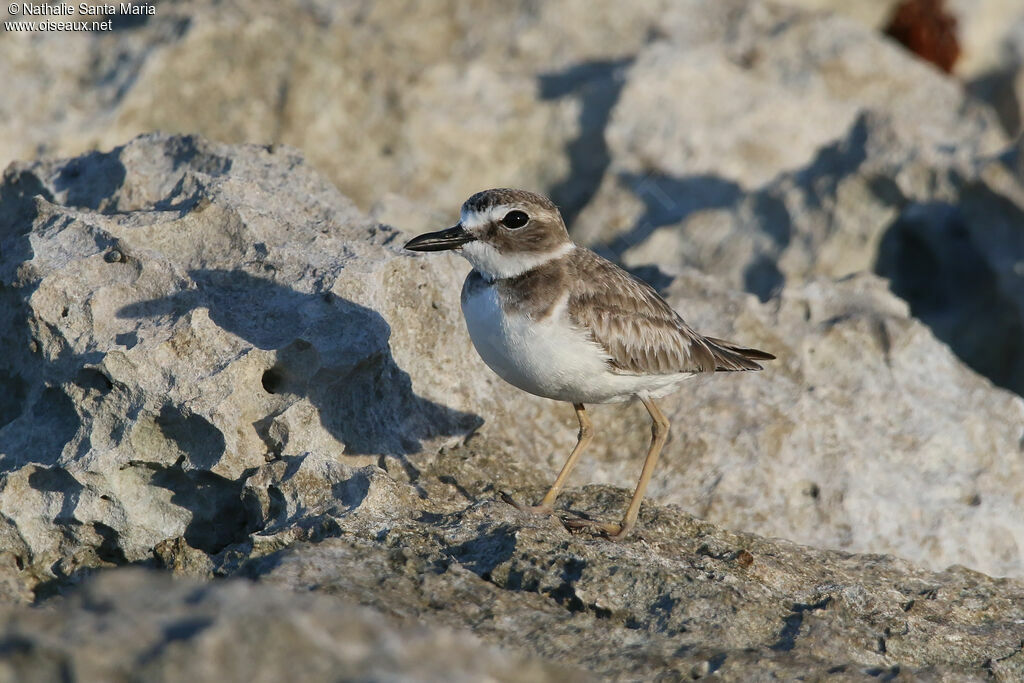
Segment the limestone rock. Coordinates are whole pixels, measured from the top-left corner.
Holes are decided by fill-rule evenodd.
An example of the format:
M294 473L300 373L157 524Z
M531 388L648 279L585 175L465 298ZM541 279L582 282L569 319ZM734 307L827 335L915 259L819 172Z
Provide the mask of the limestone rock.
M965 60L955 78L943 76L856 20L758 0L688 0L684 2L344 3L256 1L160 3L156 17L116 20L116 31L75 35L7 32L0 44L0 165L17 158L0 182L0 602L43 602L42 608L0 606L0 678L230 677L276 676L448 679L851 677L1020 680L1024 675L1021 583L977 574L1024 577L1024 403L963 365L1019 392L1024 388L1021 147L1006 144L1020 127L1021 17L1005 0L951 3L965 25ZM696 329L777 353L763 373L702 378L662 403L674 426L635 536L622 545L568 534L556 518L529 519L499 500L499 489L523 500L539 499L575 440L572 410L505 386L474 354L457 305L467 265L454 254L407 255L400 246L412 233L447 226L468 193L499 184L546 190L560 203L576 237L620 259L656 285ZM638 473L649 425L640 406L593 408L597 438L559 502L560 513L617 518ZM132 563L195 579L245 576L255 583L192 584L110 568ZM840 6L866 23L884 2Z
M1022 672L1020 608L1024 590L1019 581L991 579L957 566L938 574L925 572L894 558L827 552L723 530L696 520L676 508L646 507L639 539L615 544L569 535L554 520L529 518L501 502L478 500L446 514L427 514L393 523L384 531L350 531L344 512L339 536L312 544L301 543L244 565L242 573L262 582L303 592L312 590L353 600L395 617L459 628L469 625L483 640L509 648L525 648L535 655L610 678L700 677L712 673L727 680L750 680L770 673L781 679L893 674L967 681L990 670L998 679L1011 680ZM572 508L612 514L624 496L607 487L589 487L570 494Z
M127 569L103 574L65 601L38 609L0 609L0 679L43 682L68 677L80 680L224 681L273 680L336 681L340 680L511 681L527 679L541 681L584 680L581 672L483 645L472 635L437 626L404 624L326 595L300 595L240 581L205 584L168 578L154 573Z
M1020 581L990 578L958 566L934 574L892 557L826 551L724 530L673 507L644 506L641 533L620 544L570 534L553 518L529 517L483 493L471 477L479 454L464 446L422 463L417 482L399 484L378 468L326 465L311 454L275 462L282 492L273 525L224 550L222 571L252 580L201 584L128 569L109 570L39 607L0 607L0 675L19 680L47 680L55 669L90 679L112 679L131 670L151 679L248 679L257 671L272 676L284 671L314 680L343 676L429 680L538 680L639 679L717 676L724 679L888 676L967 681L986 676L1011 682L1024 674L1023 586ZM593 485L567 493L570 508L611 515L625 498L621 490ZM281 523L312 532L279 544Z
M959 205L961 191L1021 128L1024 15L1015 0L948 0L961 28L964 56L956 76L943 75L879 34L893 0L847 3L830 0L694 0L626 5L617 2L503 3L324 3L233 0L216 4L188 1L161 6L154 16L115 19L115 31L68 35L9 31L0 45L0 76L8 96L0 102L0 162L110 148L151 129L198 134L223 141L292 144L362 209L387 218L389 193L410 202L401 227L416 232L449 223L464 197L487 186L523 186L548 192L561 205L577 237L634 265L695 266L765 298L782 285L817 275L839 277L890 262L885 236L921 204ZM1011 357L996 366L985 348L946 331L951 325L973 329L972 310L991 306L991 288L981 287L941 321L913 307L969 364L1001 385L1022 393L1012 306L998 308L995 317L1012 319L981 331ZM1013 301L1017 295L1000 284L993 299ZM998 211L1001 194L982 208ZM957 274L943 267L937 276L952 280Z
M645 507L642 535L620 544L570 535L553 519L528 518L506 504L485 499L448 506L448 512L433 511L432 497L404 499L418 515L391 518L383 528L365 524L398 489L413 490L367 468L348 474L358 493L330 509L309 510L309 517L329 517L334 527L327 535L261 555L239 547L238 574L252 580L197 584L133 570L110 570L38 608L0 608L0 672L19 680L45 680L55 670L71 671L86 679L110 679L129 671L153 679L224 680L287 672L315 680L343 676L429 680L532 680L641 679L716 676L726 680L885 676L964 681L987 677L1011 682L1024 673L1020 616L1024 587L1019 581L993 579L959 567L932 574L894 558L825 551L723 530L674 508ZM622 497L617 490L594 486L570 493L571 506L610 515ZM420 483L431 493L441 486L457 455L426 466Z
M378 479L396 482L380 499L361 506L362 531L380 533L396 518L419 514L415 497L428 496L438 515L460 500L507 489L520 498L540 497L575 440L571 408L525 394L503 383L476 357L458 311L458 289L468 266L455 255L401 253L403 234L367 219L289 149L220 145L192 137L149 135L102 155L12 165L1 188L2 264L3 422L0 426L0 510L16 570L6 572L21 592L57 590L89 569L131 562L156 563L192 575L231 574L244 558L337 532L333 511L352 506ZM890 552L938 569L955 562L998 575L1024 574L1020 449L1024 404L967 370L873 275L794 286L764 304L693 271L646 272L697 329L771 350L780 356L763 373L702 378L662 404L675 426L650 495L730 527L853 551ZM571 483L609 483L627 490L634 483L649 427L641 407L595 406L596 440ZM423 471L469 438L472 464L428 493Z
M665 408L676 429L664 470L654 485L655 494L709 519L814 545L899 555L938 569L955 562L998 575L1021 575L1024 565L1024 539L1017 520L1024 491L1021 487L1024 401L969 371L875 276L865 274L834 282L818 280L790 289L758 308L739 298L725 305L715 279L684 273L668 287L669 301L697 327L727 338L752 339L780 357L761 375L713 377L691 391L684 390ZM616 435L642 429L643 417L635 411L614 426ZM609 458L601 467L607 473L616 467Z
M956 196L908 202L896 221L884 232L875 269L891 280L892 290L910 303L912 313L926 323L974 369L1018 393L1024 393L1024 351L1018 341L1024 336L1024 175L1021 160L1021 142L1002 155L982 161L971 175L955 180Z
M727 126L739 139L685 140L703 158L723 146L749 148L756 173L768 172L771 153L798 156L823 133L842 126L850 112L828 118L839 90L852 89L874 100L891 93L924 118L945 116L943 107L920 106L906 94L931 90L937 77L864 24L754 0L693 0L625 6L611 1L546 4L442 2L423 7L391 3L232 2L212 4L192 1L161 6L154 16L115 19L117 31L74 34L8 31L0 48L0 74L9 95L0 105L0 163L47 154L69 155L117 145L135 135L154 130L199 134L226 142L286 143L297 147L364 210L390 190L444 212L482 186L510 185L549 189L574 212L586 203L609 160L605 142L608 113L624 83L620 68L666 40L695 67L703 50L730 52L738 76L725 64L709 64L719 78L712 88L699 87L701 77L668 94L673 115L729 114L758 94L756 109ZM974 45L993 53L1010 41L1013 13L1006 0L988 0L976 11L960 13ZM831 8L870 22L880 3L832 3ZM773 76L750 64L786 53L787 65ZM817 42L821 59L809 62L798 54ZM815 114L807 133L795 129L796 119ZM795 136L793 151L779 142ZM644 76L630 91L646 89ZM820 0L791 3L822 7ZM758 81L747 95L740 87ZM773 26L793 26L774 35Z
M956 82L854 23L832 15L814 15L778 8L748 11L735 24L736 37L694 49L669 39L644 47L630 67L607 128L609 163L597 191L574 219L573 232L579 240L630 265L693 266L766 299L788 283L799 284L820 275L835 278L873 269L893 281L894 291L909 301L912 313L923 320L971 366L1001 386L1023 393L1019 275L1014 268L1021 259L1015 219L1024 186L996 119ZM698 84L699 102L674 96L686 84ZM1008 227L992 230L989 217L995 215Z
M1024 17L1024 9L1014 0L943 0L942 4L948 14L957 20L957 39L962 51L954 72L965 79L974 79L998 70L1008 57L1006 50L1008 44L1012 42L1014 31ZM856 3L850 3L839 0L787 0L786 4L814 10L833 12L849 17L878 30L884 29L891 19L895 10L905 0L866 0Z
M0 104L0 165L42 154L74 155L97 147L107 149L150 130L197 134L229 143L286 143L297 147L365 210L389 190L449 212L474 190L497 185L547 187L567 177L571 163L564 149L580 131L578 87L604 75L599 63L623 58L640 45L671 3L652 3L640 12L624 11L620 3L575 1L548 6L525 2L467 4L453 1L425 5L363 2L343 3L262 0L211 4L193 1L159 6L157 14L118 24L118 30L74 35L10 31L0 45L0 77L9 93Z
M886 226L884 212L859 216L845 206L861 195L875 203L896 203L869 182L880 176L905 176L900 184L936 193L903 167L924 163L942 169L968 164L980 155L1000 151L1006 141L991 111L969 99L959 85L862 26L837 16L802 13L789 8L752 6L734 21L731 40L712 41L697 48L670 38L644 47L631 66L607 127L610 160L597 194L577 218L573 233L589 244L607 244L618 254L644 241L652 231L668 226L685 233L684 221L724 212L731 221L718 221L719 229L690 230L687 252L693 263L712 269L703 251L731 225L744 241L772 238L777 251L822 248L813 224L825 217L850 241L872 227L878 233ZM802 274L785 262L788 255L769 255L785 275ZM700 100L674 96L693 82ZM814 271L840 276L853 271L835 272L828 259ZM850 179L868 186L858 193L844 181ZM719 270L740 270L726 261Z
M90 154L72 161L10 166L2 189L2 330L0 456L3 473L1 510L27 545L26 561L49 577L73 574L78 566L151 559L155 545L181 536L193 547L211 554L249 530L242 495L246 477L270 459L310 450L358 461L398 458L465 437L481 423L476 414L419 394L391 350L389 319L419 308L436 287L455 286L454 274L432 277L438 265L398 257L394 232L364 217L292 151L219 147L194 138L149 136L107 154ZM461 324L450 307L405 328L405 354L432 342L437 323ZM466 373L447 374L443 363L424 366L428 396L452 395ZM459 339L450 358L468 354L468 340Z

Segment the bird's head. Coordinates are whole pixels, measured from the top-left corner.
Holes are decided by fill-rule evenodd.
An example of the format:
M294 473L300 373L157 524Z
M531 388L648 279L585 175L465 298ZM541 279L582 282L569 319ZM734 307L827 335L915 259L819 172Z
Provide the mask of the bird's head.
M417 251L435 251L457 249L482 275L491 280L517 276L553 258L558 258L572 249L573 245L557 207L546 197L528 191L513 189L491 189L474 194L462 206L460 223L450 228L417 236L405 245L406 249Z

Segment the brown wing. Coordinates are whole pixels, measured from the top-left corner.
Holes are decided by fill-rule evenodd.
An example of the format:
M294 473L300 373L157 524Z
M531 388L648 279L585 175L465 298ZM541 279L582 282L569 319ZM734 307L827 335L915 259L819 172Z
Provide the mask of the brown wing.
M572 271L568 311L573 323L589 331L595 341L607 351L612 367L623 373L651 374L751 370L760 370L761 366L754 360L768 360L775 357L765 352L744 348L722 340L703 337L692 329L649 285L627 273L617 266L584 248L577 248L569 256Z

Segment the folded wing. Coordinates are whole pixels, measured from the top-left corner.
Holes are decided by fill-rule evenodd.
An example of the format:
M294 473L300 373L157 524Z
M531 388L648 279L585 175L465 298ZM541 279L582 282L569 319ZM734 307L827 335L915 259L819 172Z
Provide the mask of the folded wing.
M702 336L695 331L647 284L590 251L580 248L572 254L574 275L570 280L572 287L568 302L568 312L574 324L588 331L594 340L605 349L611 366L618 372L633 374L667 374L683 372L698 372L759 370L763 368L755 361L775 359L772 354L754 349L746 348L724 340Z

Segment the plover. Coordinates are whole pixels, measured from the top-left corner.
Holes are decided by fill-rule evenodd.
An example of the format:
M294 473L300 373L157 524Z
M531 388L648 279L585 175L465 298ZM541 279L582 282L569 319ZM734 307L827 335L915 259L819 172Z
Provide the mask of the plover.
M773 354L698 334L646 283L571 240L558 208L547 198L521 189L491 189L474 194L462 206L460 223L448 229L424 234L409 241L404 248L416 251L457 250L474 266L463 284L461 306L473 344L485 363L505 381L531 394L573 404L579 424L578 441L540 505L516 507L536 514L553 514L553 504L577 461L592 439L593 430L584 405L641 400L652 420L652 437L640 477L625 515L619 524L576 518L562 520L570 530L590 529L614 539L624 538L635 525L645 491L669 431L669 422L653 401L678 389L685 380L702 372L760 370L759 362L774 359Z

